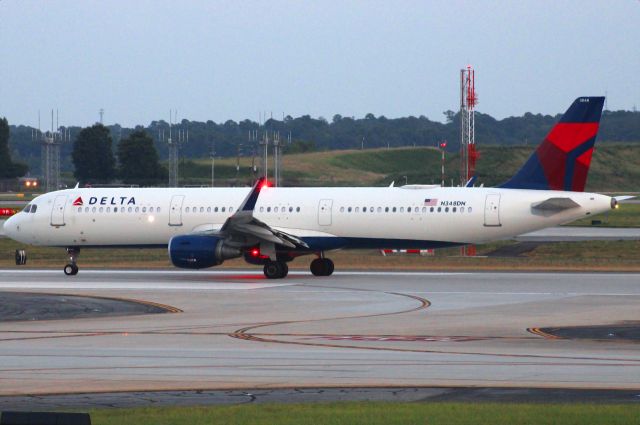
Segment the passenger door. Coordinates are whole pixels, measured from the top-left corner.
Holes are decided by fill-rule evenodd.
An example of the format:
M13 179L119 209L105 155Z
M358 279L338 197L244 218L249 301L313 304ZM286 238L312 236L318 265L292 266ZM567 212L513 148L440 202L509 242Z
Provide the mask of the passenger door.
M318 224L322 226L328 226L332 224L332 199L320 199L318 207Z
M65 226L64 212L66 204L67 195L58 195L54 200L51 214L51 218L50 222L51 226Z
M171 200L171 203L169 213L170 214L169 221L169 226L182 226L182 207L184 199L184 195L174 195Z
M500 215L500 194L488 194L485 201L484 222L484 226L501 226Z

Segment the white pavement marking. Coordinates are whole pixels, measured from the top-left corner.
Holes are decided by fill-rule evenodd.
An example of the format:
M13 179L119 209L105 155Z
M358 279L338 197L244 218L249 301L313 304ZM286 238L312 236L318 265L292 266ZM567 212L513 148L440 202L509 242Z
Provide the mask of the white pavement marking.
M197 283L193 282L183 283L124 281L115 282L105 281L93 281L87 282L70 280L65 282L38 282L10 281L0 283L0 289L66 289L99 290L146 290L150 291L161 290L177 290L182 291L186 290L197 291L238 290L251 290L293 285L294 283L255 283L233 282L209 282Z

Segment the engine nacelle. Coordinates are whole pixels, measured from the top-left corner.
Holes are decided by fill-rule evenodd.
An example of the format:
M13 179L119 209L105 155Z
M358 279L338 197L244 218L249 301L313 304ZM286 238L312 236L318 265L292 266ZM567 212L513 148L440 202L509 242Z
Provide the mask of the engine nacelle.
M242 256L242 250L228 246L219 238L214 236L198 235L182 235L172 237L169 242L168 249L170 258L173 265L180 268L193 269L197 269L206 268L222 264L224 260Z

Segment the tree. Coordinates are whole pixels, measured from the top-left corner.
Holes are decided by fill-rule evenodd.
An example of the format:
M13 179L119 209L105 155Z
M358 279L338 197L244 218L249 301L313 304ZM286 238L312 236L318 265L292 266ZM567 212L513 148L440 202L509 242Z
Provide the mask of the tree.
M115 160L112 148L112 141L109 130L103 125L98 123L90 127L84 128L78 135L73 144L72 158L75 169L74 174L78 180L87 183L107 183L113 180L115 176Z
M8 122L6 118L2 118L0 121L0 178L13 178L25 175L29 168L25 164L15 163L12 161L9 149L9 142L10 134Z
M117 152L119 166L118 173L123 182L128 184L149 185L155 184L169 177L165 169L159 163L158 154L154 146L152 138L144 131L139 130L132 133L126 138L122 139L118 145Z

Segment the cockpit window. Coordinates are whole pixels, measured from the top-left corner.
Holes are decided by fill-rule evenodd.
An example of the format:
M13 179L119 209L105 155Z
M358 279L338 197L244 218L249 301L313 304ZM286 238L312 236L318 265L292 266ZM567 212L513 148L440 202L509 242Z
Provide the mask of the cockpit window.
M28 213L30 212L32 206L33 205L29 204L23 209L23 212Z
M37 205L35 204L33 204L31 208L30 214L31 213L35 213L37 209Z

